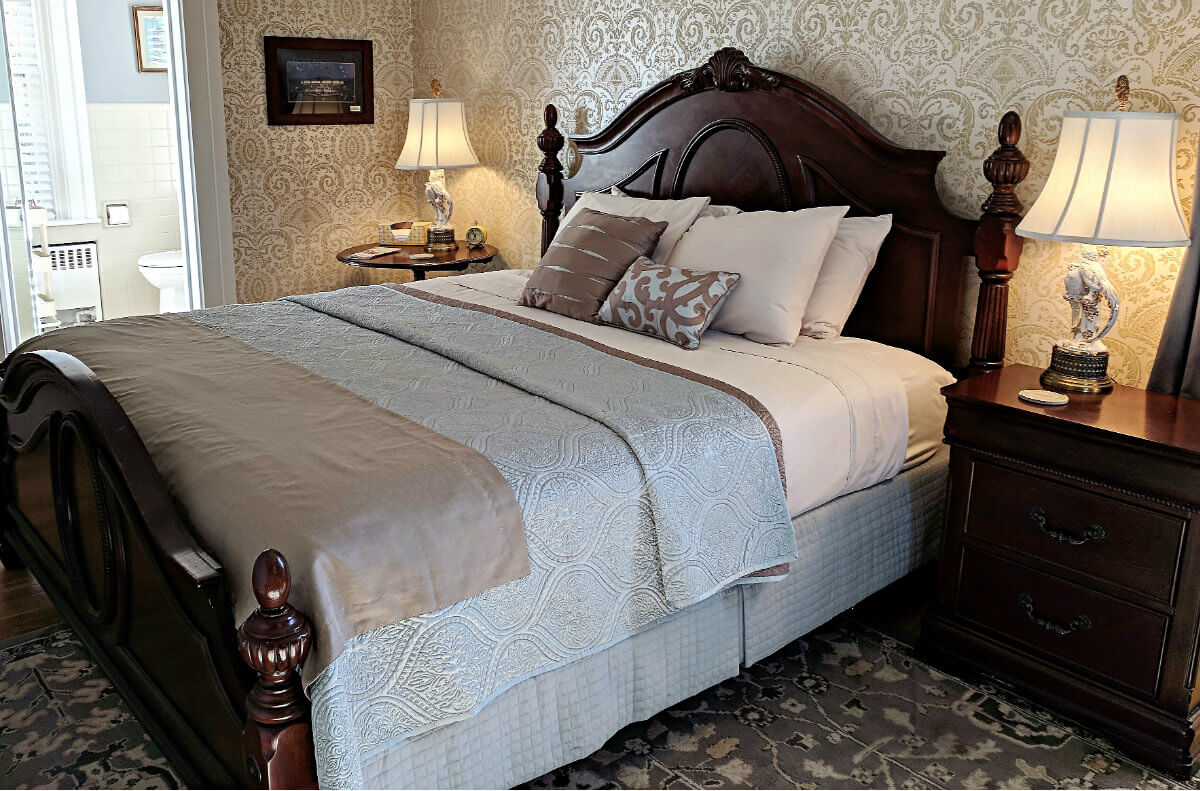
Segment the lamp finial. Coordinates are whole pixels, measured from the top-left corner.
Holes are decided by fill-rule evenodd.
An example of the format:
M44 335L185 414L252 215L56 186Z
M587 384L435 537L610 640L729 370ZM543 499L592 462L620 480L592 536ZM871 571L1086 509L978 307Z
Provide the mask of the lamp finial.
M1128 111L1129 107L1130 84L1127 75L1120 75L1117 79L1115 88L1115 92L1118 100L1118 110L1123 112Z
M433 79L430 84L432 96L436 99L441 97L442 87L440 81L437 79Z

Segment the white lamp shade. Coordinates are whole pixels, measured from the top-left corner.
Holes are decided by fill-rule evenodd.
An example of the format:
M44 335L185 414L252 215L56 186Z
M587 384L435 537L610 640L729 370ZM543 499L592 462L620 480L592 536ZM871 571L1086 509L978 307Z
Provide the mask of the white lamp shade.
M1072 112L1065 114L1057 152L1046 186L1015 232L1023 237L1101 245L1152 247L1185 247L1191 242L1183 218L1176 187L1175 170L1178 115L1172 114L1119 112Z
M466 167L480 163L472 148L466 130L464 105L460 99L440 98L436 99L412 99L409 103L409 116L407 136L403 149L395 165L397 169L421 170Z

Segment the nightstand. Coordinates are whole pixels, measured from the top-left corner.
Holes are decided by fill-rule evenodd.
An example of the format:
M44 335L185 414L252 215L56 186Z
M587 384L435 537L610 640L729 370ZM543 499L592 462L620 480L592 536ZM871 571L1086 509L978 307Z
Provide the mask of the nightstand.
M1012 365L944 388L949 406L945 434L952 451L947 522L939 573L937 602L923 622L922 648L936 658L980 669L1103 732L1135 758L1177 775L1188 775L1195 764L1200 640L1200 403L1117 385L1109 395L1073 395L1064 407L1041 407L1019 401L1018 390L1039 388L1039 369Z
M338 260L348 265L367 268L392 269L406 269L412 272L414 281L421 281L425 279L428 272L450 271L459 272L465 271L471 264L490 262L498 252L496 248L489 245L478 248L470 248L464 241L459 241L455 251L434 254L432 258L415 262L410 257L412 253L425 253L422 247L396 247L395 252L369 259L355 260L349 257L353 254L379 245L375 244L361 245L343 250L337 254Z

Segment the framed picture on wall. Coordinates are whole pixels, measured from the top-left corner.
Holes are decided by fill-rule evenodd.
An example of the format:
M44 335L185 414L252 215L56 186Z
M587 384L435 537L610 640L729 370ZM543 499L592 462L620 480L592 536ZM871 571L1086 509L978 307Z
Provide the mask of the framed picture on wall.
M143 73L166 72L169 64L168 39L164 14L162 6L134 5L132 9L138 64L138 71Z
M280 37L267 36L264 40L268 123L272 125L327 124L369 124L374 122L372 42L368 40Z

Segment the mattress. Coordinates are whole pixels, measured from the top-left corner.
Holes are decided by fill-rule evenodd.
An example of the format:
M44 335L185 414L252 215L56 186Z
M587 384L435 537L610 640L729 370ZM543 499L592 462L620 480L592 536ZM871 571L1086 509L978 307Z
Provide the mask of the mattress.
M793 520L800 542L800 556L784 579L770 584L732 587L664 619L622 641L575 662L519 682L502 693L475 716L410 738L365 758L355 771L336 775L320 772L321 787L414 788L507 788L593 753L624 725L647 718L738 673L741 665L756 662L933 558L939 545L949 453L943 446L927 461L885 482L835 500Z
M939 389L955 380L941 366L915 353L864 339L841 337L821 340L803 337L791 346L772 346L713 331L706 333L701 348L687 351L663 341L605 325L596 325L516 304L531 270L503 270L466 276L446 277L410 284L414 288L451 298L502 310L592 338L617 349L699 373L741 389L761 402L777 421L782 440L789 512L793 517L845 494L876 484L930 457L940 444L946 407Z

